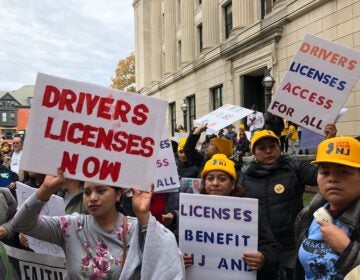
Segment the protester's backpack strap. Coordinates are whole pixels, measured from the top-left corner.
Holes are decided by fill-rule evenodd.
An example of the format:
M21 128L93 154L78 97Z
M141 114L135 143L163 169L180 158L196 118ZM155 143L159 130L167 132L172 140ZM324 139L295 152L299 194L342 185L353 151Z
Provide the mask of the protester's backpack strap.
M122 270L125 264L127 254L126 247L126 243L127 229L127 225L128 221L127 220L127 216L123 215L123 232L122 239L123 247L122 264L121 270Z

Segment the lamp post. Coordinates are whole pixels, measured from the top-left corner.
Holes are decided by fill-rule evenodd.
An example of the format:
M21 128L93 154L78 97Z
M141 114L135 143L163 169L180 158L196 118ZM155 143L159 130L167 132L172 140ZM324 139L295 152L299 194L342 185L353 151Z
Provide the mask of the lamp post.
M272 88L275 82L273 78L269 73L268 71L265 71L265 73L264 77L262 81L262 85L264 86L265 94L265 127L266 129L270 129L270 125L269 123L271 115L271 113L267 111L268 108L271 102L272 94Z
M183 113L183 120L184 130L187 131L187 117L188 105L186 101L186 99L184 99L183 102L182 106L181 104L181 109Z

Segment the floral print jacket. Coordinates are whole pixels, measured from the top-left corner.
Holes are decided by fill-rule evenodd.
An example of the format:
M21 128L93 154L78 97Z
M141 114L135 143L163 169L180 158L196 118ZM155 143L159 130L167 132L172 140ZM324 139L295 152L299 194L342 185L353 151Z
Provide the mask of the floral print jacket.
M70 215L54 217L40 216L38 215L45 203L40 202L34 194L19 211L15 220L16 228L33 237L49 242L57 244L64 249L67 265L68 277L71 279L90 279L94 280L107 279L119 279L121 273L123 257L123 249L125 245L127 251L137 223L136 218L128 217L126 230L124 230L123 220L124 216L119 213L118 220L113 231L105 231L100 228L91 215L87 215L75 213ZM140 239L140 244L144 243L146 231L141 230ZM126 245L122 244L125 236Z

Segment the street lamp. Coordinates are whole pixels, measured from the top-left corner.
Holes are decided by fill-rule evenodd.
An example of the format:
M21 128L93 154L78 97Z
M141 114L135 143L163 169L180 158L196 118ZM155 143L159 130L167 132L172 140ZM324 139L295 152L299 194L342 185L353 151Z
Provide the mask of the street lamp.
M264 86L265 94L265 127L266 129L270 129L269 120L270 122L271 113L267 111L268 108L271 102L272 94L272 88L275 82L273 78L269 73L268 71L265 71L265 73L264 77L262 81L262 85Z
M181 105L181 109L183 113L183 120L184 130L187 131L187 113L189 105L187 104L186 99L183 99L183 104Z

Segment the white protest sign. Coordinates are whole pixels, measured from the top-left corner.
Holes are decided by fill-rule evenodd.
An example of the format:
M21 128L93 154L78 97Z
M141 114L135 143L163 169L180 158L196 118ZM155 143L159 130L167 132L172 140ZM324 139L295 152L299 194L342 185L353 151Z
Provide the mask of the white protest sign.
M186 270L186 279L256 279L256 272L250 270L242 259L243 253L257 251L258 239L258 202L256 199L193 194L188 194L180 193L179 226L179 245L182 252L192 256L194 264Z
M37 79L29 122L29 128L25 140L21 163L21 169L39 173L56 175L57 167L63 167L65 177L122 187L137 186L138 189L147 190L154 179L154 172L167 106L166 101L133 93L129 93L81 82L64 79L39 73Z
M195 125L207 124L207 128L206 133L211 134L215 133L221 129L247 116L253 112L253 110L229 104L225 104L225 105L194 121Z
M200 192L201 183L202 179L198 178L187 178L183 177L180 181L181 188L181 192L188 193L194 193L199 194Z
M47 242L33 238L34 237L27 236L29 245L29 247L38 253L42 253L44 254L63 257L64 255L63 249L57 245ZM49 201L45 204L40 213L40 215L51 216L61 216L65 215L65 208L63 198L55 195L52 195ZM26 199L36 192L36 189L26 185L20 182L16 182L16 187L17 197L19 208L26 200Z
M341 108L344 104L360 75L360 52L317 37L307 33L289 68L278 88L269 106L268 111L274 114L294 122L303 127L325 136L324 129L327 123L335 123L335 120Z
M179 176L178 178L177 168L175 160L171 142L168 136L168 130L166 125L164 125L162 136L160 143L160 147L158 155L158 158L156 162L155 177L155 192L163 192L167 190L178 188L180 187Z
M0 279L66 279L67 276L66 263L65 259L62 257L56 257L27 251L8 246L0 242L0 247L3 247L6 252L9 262L7 266L7 273L12 273L11 278L5 278L6 275L2 275L0 269ZM6 261L0 258L2 262ZM7 275L8 277L11 275Z

